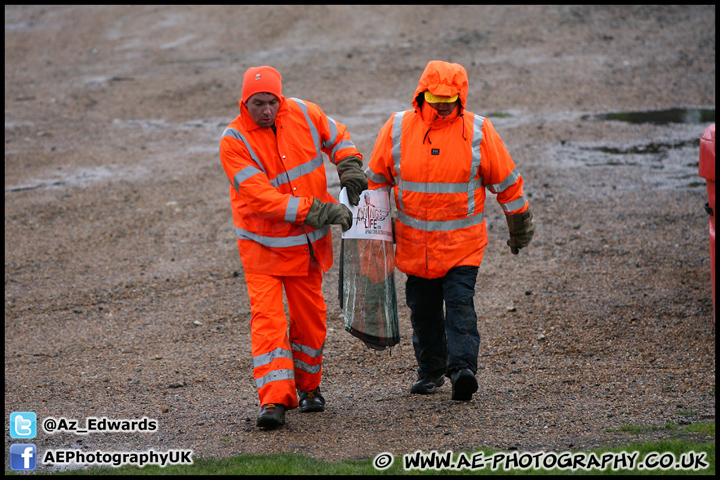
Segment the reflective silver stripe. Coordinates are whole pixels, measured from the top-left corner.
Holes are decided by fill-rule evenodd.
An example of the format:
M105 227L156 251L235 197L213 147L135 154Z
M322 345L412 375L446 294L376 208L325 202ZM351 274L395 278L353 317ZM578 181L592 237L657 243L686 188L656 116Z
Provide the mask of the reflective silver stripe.
M297 215L300 201L300 198L291 196L288 202L285 215L285 221L290 223L294 223L297 219Z
M319 137L319 133L317 129L309 117L307 105L301 99L295 98L291 98L291 100L295 101L301 109L305 117L307 123L309 127L313 141L316 150L317 156L321 158L320 154L321 150L321 145Z
M308 234L307 235L310 241L314 242L322 238L330 232L330 225L326 225L318 229L314 230Z
M519 199L512 201L508 203L501 203L501 206L504 212L508 212L512 211L517 210L523 207L527 201L524 195L519 198Z
M330 132L330 138L324 141L322 145L323 148L328 148L332 146L336 142L337 138L338 129L335 120L330 117L326 117L328 118L328 125Z
M482 188L482 183L478 180L472 180L469 184L464 182L462 183L427 183L403 181L403 189L409 191L421 193L438 193L442 194L449 193L466 193L470 191L473 192L477 189Z
M310 365L302 360L294 359L294 367L301 370L305 371L311 374L315 374L321 371L322 366L321 364L315 365Z
M285 358L292 359L292 352L281 347L278 347L270 352L253 357L253 367L256 368L266 365L270 364L274 359L279 358Z
M297 246L307 244L308 238L312 243L323 237L330 232L330 225L326 225L307 234L304 233L299 235L284 237L275 237L263 236L235 227L236 237L239 239L245 239L254 241L263 245L269 248L280 248Z
M319 133L314 124L309 117L307 105L301 99L291 98L299 105L308 123L316 150L316 160L320 159L320 164L322 164L322 159L321 148L326 149L332 147L337 142L338 129L336 121L328 116L328 128L330 132L330 138L321 143ZM336 154L338 150L345 148L351 147L355 148L355 144L349 140L343 140L334 147L329 155L331 163L337 164Z
M324 348L324 344L318 349L313 349L310 347L299 343L291 342L291 347L293 351L298 351L303 353L311 357L316 358L321 357Z
M307 162L297 166L285 172L280 173L276 178L270 180L270 182L276 189L281 185L288 183L297 179L304 175L308 174L320 167L323 167L323 161L321 157L317 157Z
M450 231L468 227L482 223L484 219L483 212L478 213L473 216L455 220L443 221L425 221L416 219L409 216L402 212L398 211L398 220L408 226L425 231Z
M488 185L488 189L493 193L497 194L502 192L517 181L520 175L517 169L514 169L501 183Z
M392 156L394 163L397 177L395 179L396 184L398 185L397 206L399 211L404 211L404 206L402 202L402 191L403 189L401 171L401 157L402 123L405 112L396 112L393 118L392 131Z
M241 170L234 176L233 181L233 185L236 191L239 191L239 185L248 179L257 174L262 172L261 170L253 166L247 166Z
M294 342L291 342L291 347L293 351L301 352L313 358L322 358L322 354L324 349L324 344L318 349L314 349L306 345ZM304 361L298 359L294 359L294 367L312 374L320 372L322 366L321 363L317 365L311 365Z
M236 129L228 127L224 132L222 137L229 136L238 140L242 141L245 145L251 157L266 174L266 172L263 165L245 137L241 134Z
M484 122L484 117L478 115L474 115L473 122L473 136L471 144L471 152L472 160L469 177L468 194L468 216L474 215L475 210L475 191L477 188L472 185L475 174L479 169L481 164L481 155L480 146L482 139L482 126ZM481 175L479 181L481 185L483 179Z
M336 160L336 154L340 149L349 148L356 148L355 144L352 141L348 140L344 140L340 142L339 142L333 149L330 156L332 163L336 164L338 160L337 158Z
M308 162L293 168L286 172L283 172L273 179L269 179L271 185L276 188L295 180L300 177L313 171L319 167L323 166L322 158L316 158ZM247 166L236 174L233 180L233 185L237 191L239 184L262 171L253 166Z
M366 174L367 178L371 180L376 183L386 183L387 181L385 177L381 175L377 174L370 169L370 167L367 167L364 172Z
M282 369L280 370L276 370L269 373L262 377L255 379L256 388L260 388L265 385L271 382L275 381L295 379L294 370L288 369Z
M287 172L287 177L280 178L280 174L277 178L278 185L292 181L319 168L323 168L323 160L321 148L327 148L335 142L337 137L337 126L334 120L328 117L329 124L329 129L331 132L331 139L321 144L318 130L310 118L308 112L307 104L300 99L290 98L297 103L304 115L311 133L316 152L316 157L302 165L296 167ZM334 156L338 146L333 150L331 161L336 164ZM354 146L351 141L349 146Z

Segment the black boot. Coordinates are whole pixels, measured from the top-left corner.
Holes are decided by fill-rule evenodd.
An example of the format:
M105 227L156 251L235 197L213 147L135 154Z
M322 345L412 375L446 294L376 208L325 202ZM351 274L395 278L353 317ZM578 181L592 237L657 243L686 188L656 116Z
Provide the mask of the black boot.
M452 385L452 400L468 401L472 399L472 395L478 390L478 383L473 373L470 369L464 368L451 373L450 377Z
M319 386L316 389L308 391L302 390L298 390L299 400L299 411L304 413L309 412L322 412L325 408L325 400L320 391Z
M416 394L431 394L436 393L437 389L444 384L444 376L440 375L439 377L435 378L419 377L418 380L413 383L411 389L411 393Z
M257 418L256 425L261 428L270 429L275 429L285 424L285 413L286 409L285 405L269 403L270 404L263 405Z

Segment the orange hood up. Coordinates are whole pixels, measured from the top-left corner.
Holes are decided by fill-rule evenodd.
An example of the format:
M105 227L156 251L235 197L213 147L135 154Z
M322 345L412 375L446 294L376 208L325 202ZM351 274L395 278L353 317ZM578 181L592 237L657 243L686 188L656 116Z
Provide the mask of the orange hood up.
M434 60L429 62L421 76L413 97L412 104L414 109L420 114L422 109L418 101L418 97L426 91L430 91L433 95L450 97L455 95L459 95L460 105L460 111L465 109L467 99L468 83L468 77L465 68L459 64Z

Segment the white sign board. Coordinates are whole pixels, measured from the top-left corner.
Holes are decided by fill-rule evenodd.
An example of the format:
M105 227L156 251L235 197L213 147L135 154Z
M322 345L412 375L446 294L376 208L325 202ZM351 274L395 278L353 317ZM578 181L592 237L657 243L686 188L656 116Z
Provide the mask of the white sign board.
M344 188L340 191L339 198L339 202L347 206L351 211L353 215L353 223L351 228L342 234L342 238L386 240L385 241L393 242L391 216L391 208L389 195L386 190L366 190L361 193L358 205L352 206L348 200L346 188Z

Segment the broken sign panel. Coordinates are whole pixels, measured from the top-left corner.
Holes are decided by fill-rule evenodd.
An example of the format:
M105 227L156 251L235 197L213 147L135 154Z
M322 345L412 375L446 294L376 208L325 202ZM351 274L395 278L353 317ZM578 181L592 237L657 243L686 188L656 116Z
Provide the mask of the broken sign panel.
M353 206L348 202L345 188L340 192L340 202L346 205L353 212L353 225L348 231L343 232L341 254L339 300L345 319L345 329L353 335L364 341L368 347L380 350L399 344L399 327L396 292L394 277L394 253L389 193L385 190L367 190L361 193L358 206Z

